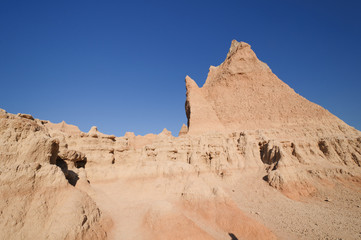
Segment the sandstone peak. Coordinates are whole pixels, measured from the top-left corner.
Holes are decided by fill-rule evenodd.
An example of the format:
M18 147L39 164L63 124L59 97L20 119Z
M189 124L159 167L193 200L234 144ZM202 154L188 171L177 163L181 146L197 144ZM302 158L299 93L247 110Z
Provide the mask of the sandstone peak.
M238 42L234 40L232 42L230 50L225 61L217 67L211 67L205 83L203 87L199 88L195 82L188 76L186 78L187 100L186 98L186 112L188 119L189 134L199 134L209 132L230 132L239 130L258 129L266 129L290 127L295 126L303 126L314 127L328 125L333 126L335 130L346 124L323 108L307 100L296 93L288 85L283 82L271 71L267 65L259 60L248 43Z
M184 124L183 124L179 132L178 136L182 136L187 134L188 130L188 127Z
M170 131L165 128L163 130L159 135L170 136L171 136L171 131Z
M99 132L97 127L96 126L92 126L88 133L90 134L93 133L98 133Z
M189 89L195 89L199 88L196 82L187 75L185 79L186 87L187 91Z
M99 132L96 126L92 126L88 133L89 136L94 137L98 137L99 133Z
M57 124L37 119L33 120L31 115L14 115L0 109L0 239L9 239L214 239L321 239L330 238L359 239L359 227L361 223L359 207L360 191L361 175L361 132L350 127L321 107L304 99L274 75L268 67L258 59L248 44L233 41L225 62L217 67L212 66L205 84L200 88L190 77L186 77L187 98L185 104L189 128L183 124L178 137L173 137L166 128L159 134L147 134L143 136L128 132L122 137L100 133L94 125L87 134L75 126L62 122ZM257 222L260 218L254 215L262 215L262 224ZM334 199L337 204L330 204L330 199ZM343 219L336 222L328 219Z
M239 42L236 40L232 40L231 45L229 51L227 55L227 58L231 57L233 54L239 50L240 50L244 48L251 48L251 46L247 43L243 42Z

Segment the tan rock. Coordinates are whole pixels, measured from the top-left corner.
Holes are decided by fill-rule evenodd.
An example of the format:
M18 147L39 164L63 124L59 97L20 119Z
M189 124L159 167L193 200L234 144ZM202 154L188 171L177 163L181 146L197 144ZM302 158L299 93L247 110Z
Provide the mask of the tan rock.
M106 235L106 226L102 226L102 216L94 201L86 194L70 185L66 178L66 173L59 168L57 158L60 140L49 137L47 129L37 123L29 117L16 117L10 113L7 118L0 118L0 158L1 162L0 171L0 239L104 239Z
M182 136L187 134L188 130L188 127L184 124L183 124L179 132L178 136Z
M122 137L100 133L96 127L92 127L88 133L81 132L78 127L63 122L58 124L16 116L0 110L0 230L0 239L250 239L358 239L361 222L359 209L354 203L360 200L361 172L361 133L343 122L321 107L303 98L275 76L267 66L259 60L247 43L233 41L225 62L217 67L211 67L206 83L200 89L190 77L186 78L187 97L186 110L189 129L184 124L176 138L166 128L159 134L136 135L129 131ZM332 203L323 200L332 198Z
M29 120L34 120L33 116L29 114L26 114L18 113L17 116L22 118L31 119Z
M159 135L162 136L172 136L171 132L169 131L165 128L163 130Z
M115 140L115 136L114 135L110 135L104 134L98 131L97 127L95 126L91 127L91 128L88 133L89 136L96 138L98 137L105 138L113 140Z
M56 124L52 123L49 121L45 122L44 123L47 128L51 130L58 131L71 135L81 134L79 133L81 133L80 129L76 126L68 124L64 121L63 121L60 123Z
M99 132L96 126L92 126L88 133L90 135L88 136L94 137L98 137L98 134Z
M203 87L199 88L194 81L187 76L186 81L187 94L186 107L188 120L189 134L200 134L210 132L229 132L249 130L279 128L283 129L295 126L304 127L315 127L313 128L328 126L336 131L339 127L349 128L345 123L318 105L311 102L296 93L286 84L276 77L266 64L260 61L247 43L234 41L233 39L230 50L225 60L220 66L216 67L211 66L207 79Z

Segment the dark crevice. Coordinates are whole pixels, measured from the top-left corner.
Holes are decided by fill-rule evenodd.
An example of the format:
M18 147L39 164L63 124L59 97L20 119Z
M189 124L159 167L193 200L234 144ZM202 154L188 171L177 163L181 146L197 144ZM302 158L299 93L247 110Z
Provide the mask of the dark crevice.
M294 143L291 143L292 153L293 156L297 157L296 147Z
M360 167L360 162L356 155L354 154L356 153L352 153L351 156L354 162Z
M69 183L73 186L75 186L77 182L79 179L78 174L77 174L73 171L72 170L68 170L68 173L66 177Z
M269 178L268 175L265 175L263 178L264 181L269 182Z
M185 104L185 108L187 119L187 126L189 130L190 124L190 105L188 100L186 100Z
M64 174L66 174L68 170L68 166L66 162L61 158L58 156L56 160L56 166L60 167Z
M73 171L68 169L68 165L63 159L58 156L56 160L56 167L57 165L61 169L69 183L70 184L74 187L79 179L78 174L77 174Z
M87 164L87 159L85 158L84 160L78 161L74 163L75 167L78 168L85 168L86 162Z
M228 233L228 234L231 238L231 240L238 240L238 238L232 233Z
M270 165L274 164L272 170L274 170L277 168L279 160L281 159L281 152L278 146L274 146L270 148L269 143L270 142L261 142L259 143L260 149L260 157L263 163L266 164Z
M319 148L325 156L328 156L329 154L328 146L326 142L327 141L322 140L318 142L318 146Z
M54 140L53 142L52 140L51 147L51 151L50 164L56 164L56 160L58 155L59 149L59 142Z

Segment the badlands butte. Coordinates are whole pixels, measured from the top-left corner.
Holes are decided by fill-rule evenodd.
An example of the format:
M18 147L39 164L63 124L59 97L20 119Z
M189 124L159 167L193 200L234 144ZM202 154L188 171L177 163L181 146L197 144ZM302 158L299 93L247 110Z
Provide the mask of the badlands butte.
M57 124L33 118L30 114L12 114L0 110L0 239L204 239L361 239L361 132L348 125L322 107L305 99L274 75L269 67L258 59L248 43L233 41L225 61L217 67L210 67L209 75L203 87L199 87L190 77L186 77L187 94L185 107L188 123L182 126L177 138L165 129L158 135L152 134L137 136L129 132L122 137L102 134L93 126L88 133L80 131L78 127L61 122Z

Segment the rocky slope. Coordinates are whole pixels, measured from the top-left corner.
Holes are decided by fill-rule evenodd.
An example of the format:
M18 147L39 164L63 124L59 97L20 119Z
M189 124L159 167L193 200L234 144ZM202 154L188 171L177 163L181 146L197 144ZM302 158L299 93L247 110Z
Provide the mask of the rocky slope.
M58 124L39 120L25 114L15 115L0 111L0 155L2 163L0 170L0 239L241 239L298 239L337 238L358 239L361 209L361 133L319 106L303 98L275 76L266 64L262 63L246 43L233 41L225 62L217 67L211 67L206 83L200 89L191 78L186 77L188 127L183 125L177 138L165 129L158 135L135 136L132 132L120 137L100 133L94 126L88 133L82 132L76 127L63 122Z
M20 114L14 115L1 110L0 115L0 155L1 159L0 176L0 239L104 239L107 235L106 231L111 220L105 218L91 197L83 191L73 187L69 184L75 173L67 169L67 163L58 159L59 140L51 137L41 121L35 120L29 115Z
M297 128L307 127L313 129L327 125L327 129L334 130L349 128L346 124L323 108L307 100L301 96L274 75L269 67L264 63L260 61L247 43L242 42L238 42L234 40L225 61L220 66L216 67L211 66L204 86L200 89L197 85L188 75L186 79L187 94L186 109L190 134L200 134L208 132L230 132L250 130Z
M320 106L305 99L274 75L268 66L259 60L248 43L234 41L225 60L218 68L211 66L207 79L203 87L199 88L190 77L186 77L187 96L186 109L188 119L189 135L199 135L213 133L235 133L240 132L244 139L250 135L254 137L242 142L253 143L253 151L256 152L255 145L259 145L260 157L268 172L264 179L268 181L270 185L279 189L290 196L296 197L309 194L316 190L314 184L317 179L332 175L353 181L359 181L360 153L360 132L346 124L341 120Z

